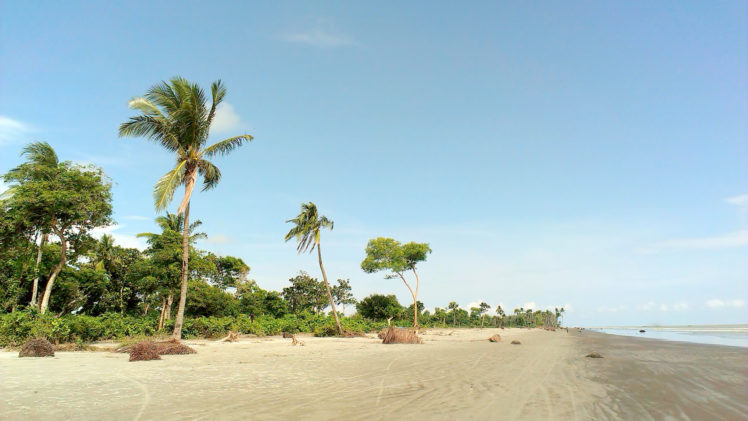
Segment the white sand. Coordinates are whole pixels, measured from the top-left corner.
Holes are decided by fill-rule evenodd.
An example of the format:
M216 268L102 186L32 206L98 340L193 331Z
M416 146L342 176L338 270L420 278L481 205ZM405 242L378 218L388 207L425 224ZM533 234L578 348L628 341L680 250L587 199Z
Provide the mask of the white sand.
M15 353L0 352L0 419L110 419L114 420L189 419L378 419L590 419L585 410L590 399L605 395L602 387L585 377L584 361L573 337L564 331L553 332L507 329L459 330L429 330L422 345L383 345L375 337L347 339L301 337L306 346L292 347L288 338L247 338L233 344L202 341L189 341L199 354L183 356L164 356L162 361L128 362L128 355L105 352L58 352L54 358L18 359ZM486 338L495 333L500 333L504 341L490 344ZM522 340L522 345L510 345L512 339Z

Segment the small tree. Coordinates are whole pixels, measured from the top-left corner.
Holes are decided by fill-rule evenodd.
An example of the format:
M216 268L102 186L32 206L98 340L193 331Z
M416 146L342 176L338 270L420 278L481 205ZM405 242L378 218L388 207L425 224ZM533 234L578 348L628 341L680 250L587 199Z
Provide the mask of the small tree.
M298 275L290 279L291 286L282 289L283 298L287 301L291 311L297 313L307 310L311 310L318 313L326 307L328 303L324 284L315 279L310 276L306 272L300 271Z
M399 316L403 310L395 295L387 295L373 294L363 299L356 305L358 313L365 318L375 320L388 320Z
M502 305L497 305L496 310L496 312L499 318L500 322L500 327L503 327L504 321L503 317L504 319L505 314L501 306Z
M331 293L334 301L336 305L341 305L341 310L344 315L345 312L345 304L356 304L357 301L353 295L352 290L349 279L338 279L337 284L331 288Z
M455 302L453 301L448 304L448 309L451 310L453 318L453 327L455 326L456 322L456 318L457 310L459 309L459 305Z
M428 254L432 251L427 243L418 243L412 242L402 245L397 241L391 238L387 238L379 237L368 242L366 249L366 258L362 261L361 266L364 271L368 273L372 273L382 271L389 271L385 278L389 279L400 277L410 292L414 303L414 328L418 327L418 303L419 278L415 267L418 263L426 260ZM404 277L404 272L409 270L413 271L416 281L415 289L414 290Z
M481 317L481 328L483 328L484 324L485 314L490 310L491 306L484 302L481 302L479 305Z

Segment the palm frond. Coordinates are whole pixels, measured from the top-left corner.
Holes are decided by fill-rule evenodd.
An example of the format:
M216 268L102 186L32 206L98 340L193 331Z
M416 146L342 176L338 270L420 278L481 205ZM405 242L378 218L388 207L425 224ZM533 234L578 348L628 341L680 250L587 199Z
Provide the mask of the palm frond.
M51 146L46 142L34 142L27 145L22 149L21 156L26 157L29 163L40 166L54 167L58 165L59 161L57 154Z
M215 187L221 179L221 173L219 169L214 164L207 160L201 159L198 163L198 169L199 173L203 178L203 186L202 190L205 191Z
M167 207L172 199L175 191L178 186L183 183L185 174L185 161L182 161L173 169L159 179L154 188L153 195L156 209L160 211Z
M138 97L131 99L128 103L129 108L134 109L140 111L144 114L160 118L165 119L164 115L162 113L154 103L144 97Z
M207 123L208 127L211 125L216 112L218 106L223 100L226 94L226 89L221 80L217 80L211 84L211 93L212 101L211 108L210 112L208 116Z
M253 136L246 134L225 139L215 143L205 148L202 153L203 156L210 158L217 154L224 155L229 153L240 146L245 142L249 142L253 140Z

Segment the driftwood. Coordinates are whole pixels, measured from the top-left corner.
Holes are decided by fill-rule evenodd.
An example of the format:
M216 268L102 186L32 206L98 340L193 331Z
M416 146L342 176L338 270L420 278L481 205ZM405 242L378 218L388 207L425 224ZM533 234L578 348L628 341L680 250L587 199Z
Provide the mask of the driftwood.
M586 355L587 358L603 358L602 355L596 352L593 352Z
M230 331L228 335L220 340L219 342L230 342L232 343L237 341L239 336L238 333L231 331Z
M297 346L295 345L303 346L305 345L303 341L298 340L295 335L291 335L292 342L292 346Z
M517 340L513 340L512 339L511 344L516 345L520 345L521 343L521 342Z

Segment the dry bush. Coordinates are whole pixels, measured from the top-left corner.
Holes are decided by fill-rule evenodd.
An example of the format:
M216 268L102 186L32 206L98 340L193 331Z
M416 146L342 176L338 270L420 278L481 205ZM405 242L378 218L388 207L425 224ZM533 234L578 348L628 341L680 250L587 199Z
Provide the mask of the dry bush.
M516 345L520 345L521 343L521 342L517 340L513 340L512 339L511 344Z
M45 339L41 338L31 339L24 343L19 353L19 357L54 357L54 348L52 344Z
M411 329L403 328L399 328L390 326L385 333L382 344L420 344L424 342L418 337L416 332Z
M160 360L159 352L159 347L154 342L148 341L143 341L132 346L130 350L130 356L129 361L141 361Z
M496 334L493 334L488 340L491 342L500 342L501 340L501 339L500 335Z
M294 338L295 335L292 334L287 332L283 332L282 335L283 338L286 339Z
M384 339L386 335L388 329L383 329L377 333L379 334L377 335L379 339Z
M156 343L157 351L159 355L180 355L193 354L197 352L195 350L181 343L179 340L173 338L166 341Z
M586 355L587 358L603 358L602 355L596 352L593 352Z

